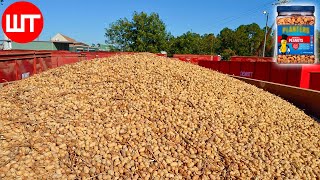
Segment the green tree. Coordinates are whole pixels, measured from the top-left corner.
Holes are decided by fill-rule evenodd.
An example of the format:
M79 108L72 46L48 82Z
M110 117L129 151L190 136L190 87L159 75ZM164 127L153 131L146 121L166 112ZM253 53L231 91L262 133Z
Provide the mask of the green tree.
M218 38L220 42L220 46L218 48L218 53L220 53L220 54L226 49L234 49L235 45L234 46L235 35L234 31L228 28L225 28L220 31L221 32L217 35L217 39Z
M163 50L168 50L168 47L170 35L166 30L166 27L164 23L160 18L158 14L152 13L149 15L143 12L139 13L135 12L131 21L126 18L121 19L111 24L106 30L105 36L107 37L106 43L107 43L122 51L148 52L159 52Z
M274 30L269 30L272 31L268 37L267 40L266 45L265 56L268 57L273 57L274 55L274 50L275 44L274 46L275 41L274 37L275 35L273 31ZM261 51L257 51L258 53L258 55L262 55L262 51L261 53L262 49Z
M230 49L224 49L222 53L221 52L222 60L226 61L230 60L231 56L235 56L236 55L235 51L234 51Z
M111 24L107 30L106 28L106 35L105 33L106 39L107 37L106 43L109 44L115 48L113 49L118 49L124 51L133 51L132 47L132 36L133 30L132 23L126 18L122 19L121 19Z
M215 34L206 34L202 35L195 33L193 33L189 31L189 32L185 33L182 35L171 39L170 50L170 54L216 54L217 48L218 46L219 48L219 43L218 39L213 35Z
M268 27L267 34L267 39L266 43L265 56L268 57L272 57L274 54L274 42L275 44L274 33L275 33L273 29L273 28L275 24L274 23L270 26L272 27ZM261 41L259 46L254 55L257 56L261 56L263 54L264 42L264 37L262 41ZM264 29L263 29L264 31L266 30Z
M235 32L235 37L234 42L235 42L234 46L235 48L234 49L237 55L244 56L249 56L254 55L257 50L258 50L259 46L264 39L264 31L260 28L258 24L254 23L252 24L246 25L242 25L237 28Z
M220 46L220 42L219 39L214 36L214 34L205 34L201 37L202 39L201 45L202 49L202 54L208 54L213 55L217 54L217 52Z
M200 34L190 32L189 30L186 34L185 32L184 34L173 39L172 39L173 41L171 47L171 52L174 54L201 54L201 43L202 39Z
M225 28L219 33L217 37L218 43L215 51L226 56L224 57L228 57L228 53L232 55L234 53L241 56L249 56L262 55L262 51L264 38L264 29L260 28L258 24L254 23L247 25L240 25L237 29L233 30L229 29L230 28ZM266 56L273 56L273 36L271 28L268 32L268 37L266 47Z

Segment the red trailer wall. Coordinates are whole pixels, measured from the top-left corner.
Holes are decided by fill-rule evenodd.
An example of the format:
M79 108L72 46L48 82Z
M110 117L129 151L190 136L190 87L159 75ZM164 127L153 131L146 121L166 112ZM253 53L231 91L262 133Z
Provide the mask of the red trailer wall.
M292 86L300 87L301 77L302 66L291 66L293 67L288 67L287 70L287 80L286 84Z
M302 66L301 79L300 87L305 88L309 88L310 86L310 74L314 72L320 72L320 64L316 64L318 65L304 65Z
M287 71L286 66L282 66L275 63L272 63L271 68L271 70L270 81L275 83L286 84L287 80Z
M316 90L320 91L320 72L311 72L310 75L310 89Z
M0 61L0 83L2 83L16 80L17 74L16 69L16 65L15 60L13 61Z
M233 61L229 62L230 63L230 67L229 74L231 75L240 76L241 67L241 63L239 62L231 62Z
M269 81L270 77L270 72L271 64L273 63L267 62L256 62L255 68L254 79L262 80L265 81Z
M219 64L219 71L226 74L229 74L230 70L229 65L230 67L230 63L226 61L220 61Z
M15 80L19 80L23 78L22 77L23 75L26 79L27 76L31 76L34 75L35 71L34 73L34 60L32 59L27 59L23 60L19 60L15 61L17 62L17 79Z
M252 78L254 77L255 69L255 63L249 62L241 62L241 67L240 76L243 77Z

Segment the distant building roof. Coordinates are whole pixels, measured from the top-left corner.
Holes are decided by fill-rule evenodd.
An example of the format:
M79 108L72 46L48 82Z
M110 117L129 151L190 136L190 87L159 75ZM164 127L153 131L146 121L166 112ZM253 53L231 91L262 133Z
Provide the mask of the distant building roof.
M61 34L62 38L63 37L68 41L74 43L78 42L77 41L65 35Z
M87 44L80 42L79 42L74 39L60 33L57 34L52 38L51 39L52 42L68 42L72 44L83 45L88 46Z

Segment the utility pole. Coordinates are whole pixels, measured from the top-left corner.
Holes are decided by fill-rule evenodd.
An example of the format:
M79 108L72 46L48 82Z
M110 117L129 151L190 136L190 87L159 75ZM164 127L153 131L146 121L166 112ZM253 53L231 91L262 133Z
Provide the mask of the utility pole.
M266 19L265 34L264 40L263 53L263 57L265 57L266 44L267 38L267 33L268 23L269 13L266 11L265 11L262 13L266 15Z

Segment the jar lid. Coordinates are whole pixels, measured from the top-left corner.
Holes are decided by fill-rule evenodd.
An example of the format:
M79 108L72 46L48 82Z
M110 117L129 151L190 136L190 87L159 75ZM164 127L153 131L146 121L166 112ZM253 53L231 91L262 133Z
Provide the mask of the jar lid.
M277 8L277 12L310 12L314 13L315 11L315 6L278 6Z

